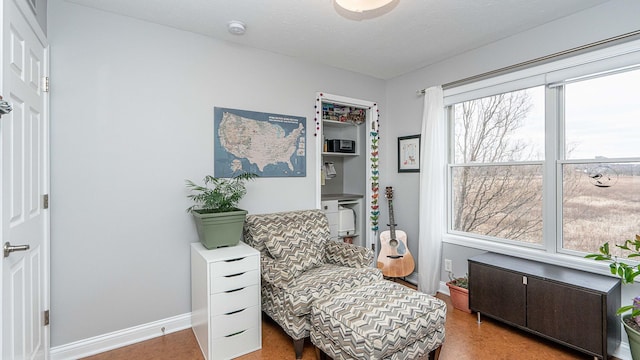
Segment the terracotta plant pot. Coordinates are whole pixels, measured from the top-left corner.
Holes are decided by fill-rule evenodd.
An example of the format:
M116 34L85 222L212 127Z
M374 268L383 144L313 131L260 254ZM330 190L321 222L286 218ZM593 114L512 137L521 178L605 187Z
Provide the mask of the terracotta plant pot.
M469 308L469 298L468 289L462 288L447 282L446 284L449 288L450 294L450 298L455 309L457 309L469 313L472 311Z

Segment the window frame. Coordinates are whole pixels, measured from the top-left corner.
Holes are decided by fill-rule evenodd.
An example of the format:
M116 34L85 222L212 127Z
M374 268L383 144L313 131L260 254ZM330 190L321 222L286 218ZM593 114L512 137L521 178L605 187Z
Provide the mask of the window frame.
M575 268L590 271L602 271L604 265L584 258L584 253L562 248L562 176L557 175L561 173L563 164L572 163L585 163L585 159L566 159L564 148L564 85L596 76L607 76L620 71L627 71L640 67L640 39L564 59L489 78L444 90L445 119L447 126L447 152L446 195L447 209L446 230L443 236L443 242L487 251L491 251L543 261L560 265L570 265ZM455 164L454 147L453 106L458 103L507 92L519 90L541 85L545 85L545 156L544 161L516 162L517 165L528 163L542 164L543 180L542 220L543 225L541 245L512 240L507 240L453 230L453 203L452 174L453 168L468 165L478 166L484 164ZM640 160L640 158L609 159L607 160L628 162Z
M455 115L454 107L462 102L458 102L446 106L445 120L447 125L447 175L446 179L447 189L447 233L470 238L481 240L501 243L541 250L546 249L544 227L542 230L542 243L532 243L480 234L466 232L453 229L454 224L454 191L451 186L453 182L453 173L455 168L466 167L507 166L516 166L537 165L541 166L544 181L546 154L546 130L545 131L545 157L541 160L513 161L505 161L489 163L455 163L455 156L455 135ZM515 86L510 91L519 91L534 87L539 87L543 85L537 83L543 78L538 76L525 79L521 82L509 81L510 86ZM483 94L481 98L501 94L494 90L490 90L491 94L487 95ZM543 217L545 208L543 197L541 205ZM546 107L545 108L544 128L546 129ZM547 89L545 85L545 102L546 104ZM503 90L505 85L500 85L498 89ZM474 94L482 94L481 90ZM543 227L545 222L543 218Z

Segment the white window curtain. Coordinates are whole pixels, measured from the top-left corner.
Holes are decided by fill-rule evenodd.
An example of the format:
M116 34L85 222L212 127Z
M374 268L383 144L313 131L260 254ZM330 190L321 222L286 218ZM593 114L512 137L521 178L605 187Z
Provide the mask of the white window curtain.
M441 85L425 89L421 137L420 163L419 224L419 270L418 289L424 293L435 294L439 288L442 240L445 224L446 204L445 200L446 192L445 186L446 174L446 130L444 112L443 91Z

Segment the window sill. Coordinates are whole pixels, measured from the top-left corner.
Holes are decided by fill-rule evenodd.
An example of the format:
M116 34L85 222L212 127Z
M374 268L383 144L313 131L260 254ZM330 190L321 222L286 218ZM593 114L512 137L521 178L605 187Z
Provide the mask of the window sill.
M500 243L461 236L448 234L444 234L443 239L443 243L451 244L461 246L513 256L570 268L608 276L614 277L610 272L608 262L591 260L582 257L558 253L550 253L542 249L535 249L522 246Z

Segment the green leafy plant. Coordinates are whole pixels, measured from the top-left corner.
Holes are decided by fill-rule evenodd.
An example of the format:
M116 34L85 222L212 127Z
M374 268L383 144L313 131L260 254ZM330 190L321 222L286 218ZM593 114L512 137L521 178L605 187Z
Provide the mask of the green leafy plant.
M208 175L203 179L204 185L199 185L190 180L185 180L187 188L193 193L187 197L196 203L188 208L186 212L191 212L196 211L200 213L215 213L226 212L235 210L238 203L246 194L246 188L245 183L259 176L257 174L244 172L232 178L218 178Z
M468 277L468 273L467 275L466 273L464 277L455 277L451 271L449 274L450 283L455 286L457 286L461 288L468 289L468 281L469 283Z
M608 242L599 247L599 253L589 254L584 257L589 258L599 261L606 261L610 263L609 266L611 274L616 275L620 278L623 284L630 284L634 283L635 279L640 273L640 263L630 264L619 260L617 256L611 254ZM621 245L616 244L615 246L628 253L627 258L630 259L640 257L640 235L636 235L634 240L627 240ZM640 298L636 297L631 305L622 306L617 311L618 315L631 311L631 316L636 319L640 314Z

